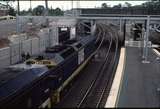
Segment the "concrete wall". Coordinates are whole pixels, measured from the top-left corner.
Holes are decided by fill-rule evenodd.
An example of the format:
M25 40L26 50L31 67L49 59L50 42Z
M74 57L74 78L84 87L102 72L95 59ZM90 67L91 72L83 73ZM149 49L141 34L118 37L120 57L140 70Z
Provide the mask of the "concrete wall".
M20 60L21 56L20 58L21 54L21 44L19 43L17 44L11 44L10 47L10 59L9 57L10 61L10 64L12 64L16 63ZM0 64L1 66L1 62Z
M0 49L0 68L4 68L2 67L9 65L10 63L10 56L11 58L10 53L10 47L5 47L7 48Z
M21 56L22 52L29 53L32 55L34 55L39 54L39 53L44 51L46 47L53 46L58 44L58 28L56 27L63 27L61 26L70 27L71 29L71 38L74 38L75 36L75 28L76 20L74 19L60 19L52 17L48 17L50 22L51 21L52 21L52 25L48 28L41 29L38 33L38 37L35 37L31 39L26 40L12 41L15 42L9 45L11 46L1 49L0 50L0 68L6 67L6 66L17 63L17 62L21 61ZM41 23L45 22L45 18L42 16L38 16L30 17L20 16L20 24L23 29L23 26L21 25L24 25L31 20L29 19L32 18L33 22L36 23Z
M74 26L76 23L77 21L74 17L73 19L64 17L59 17L45 16L47 17L43 16L19 16L19 21L20 25L23 24L24 24L31 21L32 19L32 23L35 24L42 24L46 22L46 18L47 20L48 18L49 22L55 22L56 25L63 26L61 25L65 26L63 25L68 26Z
M39 54L39 53L44 51L46 47L49 47L50 46L49 43L53 43L53 39L55 38L52 38L52 40L50 40L49 33L48 29L44 29L46 30L41 30L39 34L39 37L34 38L23 41L17 42L19 43L13 43L9 45L11 46L4 48L0 49L0 68L6 67L6 66L17 63L17 62L21 61L21 56L22 52L27 53L25 54L30 53L32 55L34 55ZM51 44L54 45L56 44Z
M71 27L70 36L71 39L76 37L76 28L75 27Z
M37 38L34 38L30 41L32 41L32 48L31 46L32 50L32 55L35 55L39 53L40 51L40 49L36 49L40 47L39 44L40 46L40 41L39 40L41 39Z
M50 40L56 41L54 40L58 41L58 32L57 28L60 27L69 27L71 28L71 32L70 35L71 33L71 38L75 37L75 33L74 29L77 22L77 21L74 17L73 19L64 17L59 17L43 16L19 16L19 23L21 31L22 31L26 28L25 25L31 21L32 21L33 24L38 25L44 24L46 23L46 19L50 20L49 21L49 27L51 30L51 36L53 35L54 37L52 38L57 38L53 40L53 39ZM53 33L52 31L53 29Z
M57 28L54 26L53 25L50 29L49 40L50 38L50 46L58 45L58 40L59 42L58 35L58 28Z

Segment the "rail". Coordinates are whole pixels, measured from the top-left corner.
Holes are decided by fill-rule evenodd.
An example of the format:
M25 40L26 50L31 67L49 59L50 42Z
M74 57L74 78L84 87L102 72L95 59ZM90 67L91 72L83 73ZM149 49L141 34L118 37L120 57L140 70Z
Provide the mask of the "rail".
M108 78L107 77L107 81L104 76L107 75L103 72L105 72L107 64L109 64L108 62L111 57L113 58L113 63L115 62L117 54L118 44L118 40L116 37L117 42L116 40L115 55L112 57L110 54L111 51L112 53L112 48L114 43L113 42L113 36L111 35L114 35L110 33L110 41L109 48L107 50L105 57L104 62L99 70L99 74L98 72L96 76L96 79L93 80L90 86L87 90L85 94L78 105L77 106L78 108L83 107L99 107L103 98L105 92L108 84L109 84L110 79ZM103 37L106 37L107 36L105 32L107 30L103 29L106 27L101 27L101 28L103 31ZM112 74L110 73L107 74L108 77L112 77ZM99 92L98 93L100 92L100 94L95 95L95 93ZM89 101L93 101L90 99L94 99L94 103ZM94 94L94 95L96 97L90 96ZM99 84L103 83L102 84L102 85ZM110 70L112 70L111 68ZM103 84L104 86L102 86ZM104 84L105 82L105 85Z

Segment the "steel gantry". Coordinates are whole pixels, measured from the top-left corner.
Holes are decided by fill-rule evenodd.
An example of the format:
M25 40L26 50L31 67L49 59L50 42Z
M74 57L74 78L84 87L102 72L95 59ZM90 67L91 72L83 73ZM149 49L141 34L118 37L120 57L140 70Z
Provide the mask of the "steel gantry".
M146 21L146 30L145 30L143 35L144 39L143 53L142 55L144 56L142 56L144 60L141 62L145 63L149 63L148 56L148 48L150 47L149 38L150 32L149 34L150 30L149 32L150 28L150 25L151 21L160 21L160 16L158 15L151 15L153 16L148 15L144 15L128 16L116 16L118 17L111 15L113 16L98 17L92 17L94 18L90 17L79 17L76 19L92 19L97 20L95 19L101 20L99 19L104 20L119 20L120 24L119 27L120 25L120 32L122 32L122 21L131 20L135 20L133 21L138 20Z

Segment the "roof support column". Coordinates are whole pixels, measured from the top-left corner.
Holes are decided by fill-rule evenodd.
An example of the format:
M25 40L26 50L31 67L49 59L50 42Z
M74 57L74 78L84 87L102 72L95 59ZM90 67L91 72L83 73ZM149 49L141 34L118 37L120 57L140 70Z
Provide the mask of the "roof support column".
M149 30L150 26L149 28L150 24L150 16L148 16L147 19L146 31L144 35L144 46L143 50L144 48L143 52L144 60L143 59L142 63L150 63L148 60L148 46L149 42L148 44L149 34Z

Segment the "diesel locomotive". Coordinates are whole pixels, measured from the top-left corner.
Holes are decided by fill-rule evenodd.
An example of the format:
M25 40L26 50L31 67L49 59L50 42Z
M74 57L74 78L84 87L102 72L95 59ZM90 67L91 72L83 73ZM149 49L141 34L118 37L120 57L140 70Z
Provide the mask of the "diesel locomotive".
M73 39L63 42L63 44L54 46L52 47L46 48L45 52L44 52L38 56L34 56L27 60L25 62L10 66L1 70L0 73L0 108L39 108L50 107L54 104L60 101L60 97L61 97L60 93L69 83L80 71L85 65L94 55L96 48L95 42L96 38L95 36L83 36L85 37L81 37L78 39Z

